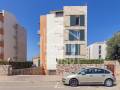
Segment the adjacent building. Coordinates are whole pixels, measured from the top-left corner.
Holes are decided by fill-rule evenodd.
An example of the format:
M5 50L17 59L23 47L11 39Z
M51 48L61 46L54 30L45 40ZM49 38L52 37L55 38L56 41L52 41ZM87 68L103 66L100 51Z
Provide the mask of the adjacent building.
M27 43L26 36L26 32L24 28L25 27L23 27L19 24L14 16L13 14L12 16L12 14L8 12L3 10L4 11L0 11L0 60L8 60L8 58L10 58L16 61L25 61L27 56L27 46L26 41Z
M87 50L87 6L64 6L63 10L53 11L52 11L46 15L40 16L40 60L41 66L43 66L46 72L47 73L49 74L50 72L55 73L56 67L56 62L58 59L73 58L78 58L82 59L86 58Z
M106 42L97 42L95 43L94 43L88 46L87 51L87 59L105 59L107 54L107 49L106 51L107 46Z
M33 61L33 65L37 67L41 66L40 65L40 57L34 57L32 61Z

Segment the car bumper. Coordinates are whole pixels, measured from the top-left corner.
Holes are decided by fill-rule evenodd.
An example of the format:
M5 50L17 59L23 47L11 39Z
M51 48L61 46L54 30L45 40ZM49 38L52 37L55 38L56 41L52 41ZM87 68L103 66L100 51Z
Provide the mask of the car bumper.
M64 78L62 78L62 83L68 85L69 84L69 80Z

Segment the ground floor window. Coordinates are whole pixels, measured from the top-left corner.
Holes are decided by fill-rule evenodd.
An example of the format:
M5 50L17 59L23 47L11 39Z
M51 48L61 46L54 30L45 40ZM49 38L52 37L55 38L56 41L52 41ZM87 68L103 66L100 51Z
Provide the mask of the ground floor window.
M80 55L80 44L66 44L66 55Z

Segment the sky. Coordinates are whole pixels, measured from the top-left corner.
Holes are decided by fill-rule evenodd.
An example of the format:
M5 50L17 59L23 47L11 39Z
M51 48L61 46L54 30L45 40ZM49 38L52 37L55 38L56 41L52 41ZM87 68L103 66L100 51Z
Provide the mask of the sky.
M99 41L104 41L110 38L115 33L120 30L120 0L0 0L0 10L5 10L12 13L16 17L18 22L23 26L24 26L27 32L27 54L28 60L32 60L32 58L39 55L39 47L38 45L39 41L39 37L37 34L37 33L39 29L39 19L40 15L44 15L48 13L49 11L54 10L59 10L63 9L63 6L76 6L83 5L87 4L88 6L88 45Z

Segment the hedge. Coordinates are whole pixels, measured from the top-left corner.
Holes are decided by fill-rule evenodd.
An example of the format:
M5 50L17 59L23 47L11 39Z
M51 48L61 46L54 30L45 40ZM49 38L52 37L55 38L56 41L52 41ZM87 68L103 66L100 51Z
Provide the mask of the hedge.
M0 61L0 65L10 65L15 69L17 69L28 68L32 67L33 63L34 62L29 61L23 62L10 62L4 61Z
M95 59L91 60L87 60L81 59L83 60L79 59L63 59L61 60L57 60L57 63L60 64L103 64L104 62L104 60Z

